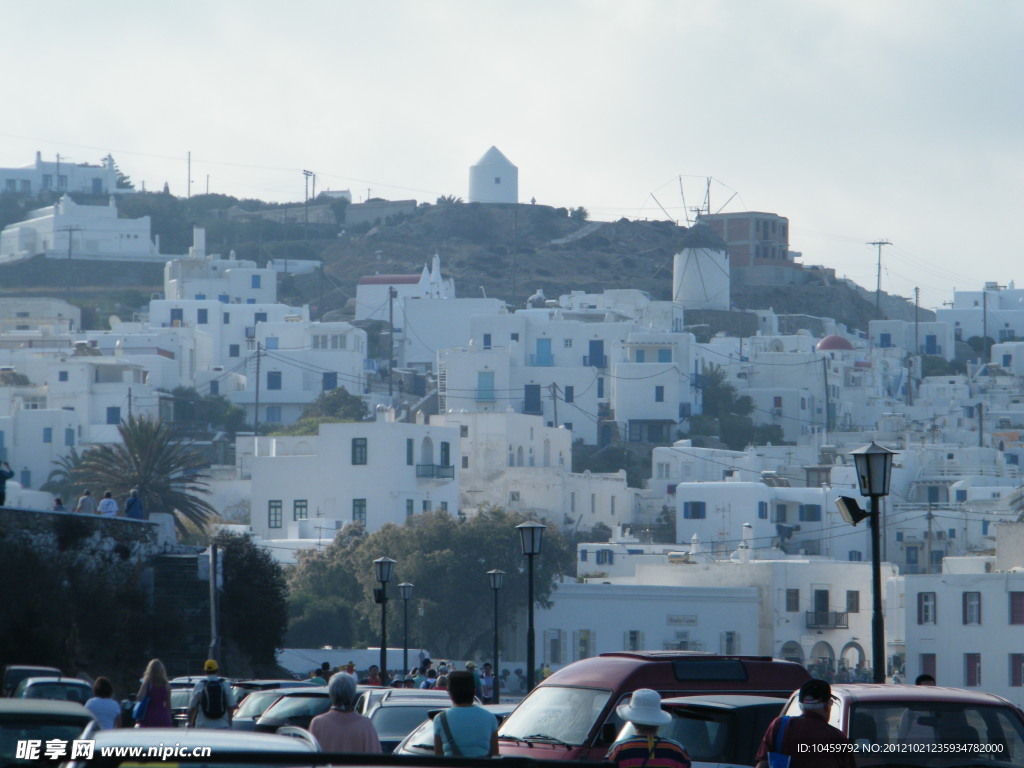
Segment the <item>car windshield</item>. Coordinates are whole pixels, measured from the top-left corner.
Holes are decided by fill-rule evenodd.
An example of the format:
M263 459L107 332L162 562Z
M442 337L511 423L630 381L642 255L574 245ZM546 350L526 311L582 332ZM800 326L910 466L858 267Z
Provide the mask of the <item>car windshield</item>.
M419 725L427 718L430 711L436 709L436 704L426 706L381 706L371 713L370 718L378 734L383 738L403 737Z
M34 684L25 688L24 697L32 699L65 700L83 704L93 695L90 687L86 685L59 683L54 683L42 683Z
M271 706L276 701L281 698L282 692L276 690L261 692L259 691L250 693L242 702L234 714L234 718L254 718L259 716Z
M1015 712L1008 707L972 704L960 702L935 702L905 701L903 702L855 703L851 708L848 728L850 740L880 744L903 743L911 744L970 745L992 745L985 754L997 761L1005 761L1015 765L1024 763L1024 726Z
M583 744L600 716L611 695L611 690L558 686L537 687L504 721L499 730L499 737L526 739L545 737L576 746Z
M409 734L406 746L433 749L434 743L433 719L426 719Z
M326 712L330 705L328 696L312 696L300 695L298 696L284 697L266 709L263 715L270 720L283 720L293 717L306 717L315 716Z

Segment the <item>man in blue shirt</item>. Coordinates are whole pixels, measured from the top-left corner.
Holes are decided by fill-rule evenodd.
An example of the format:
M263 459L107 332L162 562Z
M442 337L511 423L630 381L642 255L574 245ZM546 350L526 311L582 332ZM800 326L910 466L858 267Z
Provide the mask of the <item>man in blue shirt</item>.
M462 757L498 757L497 720L493 714L474 704L475 682L471 671L454 671L448 675L448 690L453 706L439 713L433 720L434 736L434 753L439 756Z

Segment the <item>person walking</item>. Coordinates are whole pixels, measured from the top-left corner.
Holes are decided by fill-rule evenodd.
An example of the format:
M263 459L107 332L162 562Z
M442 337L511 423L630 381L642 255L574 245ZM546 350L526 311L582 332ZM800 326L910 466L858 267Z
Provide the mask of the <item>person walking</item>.
M93 684L94 696L85 702L85 706L96 718L100 728L104 730L118 728L121 724L121 710L120 703L113 698L113 687L109 679L104 676L98 676Z
M832 704L831 687L827 681L813 678L801 687L798 694L798 701L802 714L797 716L779 716L772 721L763 737L755 758L756 768L769 768L769 752L789 756L789 768L855 768L852 742L839 730L828 724L829 715Z
M98 513L102 516L108 516L112 517L118 515L119 510L117 502L112 498L112 492L108 490L104 494L103 498L98 505Z
M91 490L86 489L78 500L77 504L74 511L78 513L89 514L95 514L97 510L97 503L95 499L91 494Z
M659 727L671 722L672 716L661 708L661 699L656 691L649 689L636 689L631 696L629 702L619 705L616 711L619 717L633 725L635 734L612 744L605 759L621 768L635 768L640 765L649 768L690 768L691 761L683 746L676 741L658 735Z
M219 666L215 659L208 659L204 664L205 678L197 683L192 692L189 709L189 726L197 728L226 729L231 728L231 712L235 705L228 682L218 675Z
M11 469L9 464L5 460L0 466L0 508L6 505L6 482L14 477L15 473Z
M453 671L448 676L448 693L453 706L439 713L433 721L435 755L453 757L494 757L498 756L497 720L493 714L474 704L475 684L472 671Z
M371 721L354 710L358 695L356 678L351 674L340 672L331 677L328 687L331 708L326 712L313 718L308 731L316 738L323 752L378 754L382 753L379 737Z
M154 658L149 661L145 670L139 690L136 696L137 703L147 696L149 697L145 713L137 722L139 728L160 728L173 726L170 701L170 685L164 665L159 659Z
M137 520L145 520L146 518L141 499L137 489L131 489L125 503L124 507L125 517Z

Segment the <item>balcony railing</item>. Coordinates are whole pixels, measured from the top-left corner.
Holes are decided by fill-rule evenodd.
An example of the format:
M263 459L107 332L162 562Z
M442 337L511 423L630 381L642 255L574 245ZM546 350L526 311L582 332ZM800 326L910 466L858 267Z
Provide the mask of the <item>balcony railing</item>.
M848 613L836 611L806 611L806 625L808 629L848 629Z
M583 357L583 365L586 367L607 368L607 356L603 355L596 355L590 356L588 355Z
M454 479L454 466L448 466L429 464L418 464L416 467L416 477L419 479Z
M553 356L550 354L545 355L529 354L529 367L552 367L554 364Z
M496 399L495 390L492 388L480 388L476 390L476 402L494 402Z

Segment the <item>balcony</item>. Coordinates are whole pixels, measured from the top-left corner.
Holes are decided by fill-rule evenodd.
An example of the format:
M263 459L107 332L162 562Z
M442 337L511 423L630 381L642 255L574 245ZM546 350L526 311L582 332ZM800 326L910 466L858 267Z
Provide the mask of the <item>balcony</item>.
M596 355L590 356L588 355L583 357L583 365L586 367L593 367L602 369L607 367L607 356L603 355Z
M553 356L550 354L530 354L528 358L530 367L552 367L554 364Z
M445 479L447 480L454 479L454 466L448 466L429 464L418 464L416 467L416 477L419 479Z
M836 611L806 611L806 627L809 629L848 629L848 613Z

